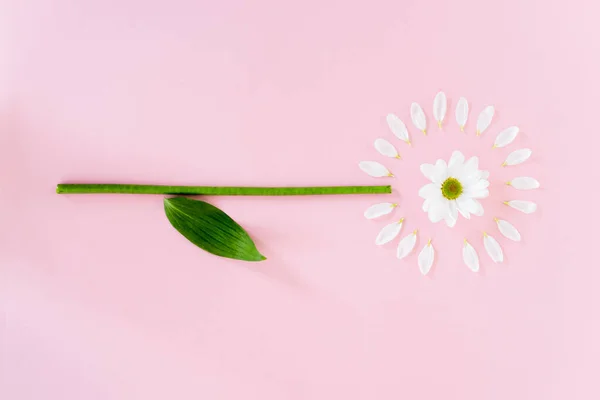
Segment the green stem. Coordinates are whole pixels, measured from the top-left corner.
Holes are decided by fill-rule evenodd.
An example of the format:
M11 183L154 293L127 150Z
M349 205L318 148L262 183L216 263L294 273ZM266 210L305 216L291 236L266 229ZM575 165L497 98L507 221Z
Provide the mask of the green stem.
M331 195L354 194L387 194L391 193L391 186L338 186L316 187L225 187L203 186L177 186L155 185L115 184L58 184L56 190L57 194L88 194L97 193L144 194L196 195L226 195L233 196L237 195L258 196L278 196L301 195Z

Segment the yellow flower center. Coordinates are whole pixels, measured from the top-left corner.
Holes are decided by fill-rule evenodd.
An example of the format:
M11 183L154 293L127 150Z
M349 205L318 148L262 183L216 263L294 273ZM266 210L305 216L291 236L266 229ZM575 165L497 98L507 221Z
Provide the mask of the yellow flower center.
M455 178L450 177L445 180L442 185L441 190L444 197L449 200L454 200L458 198L463 192L463 187L461 183Z

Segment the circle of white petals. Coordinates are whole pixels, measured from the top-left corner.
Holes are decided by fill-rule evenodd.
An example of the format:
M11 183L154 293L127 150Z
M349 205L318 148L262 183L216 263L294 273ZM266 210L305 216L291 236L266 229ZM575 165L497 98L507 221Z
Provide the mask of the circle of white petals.
M459 213L469 220L471 215L482 216L485 210L478 200L489 196L488 182L489 172L479 170L479 159L475 156L465 161L464 155L459 151L454 151L447 164L444 160L438 159L435 164L421 164L420 169L424 176L432 182L419 189L419 196L424 199L423 211L427 212L429 220L434 223L444 220L449 227L455 226ZM442 183L449 178L455 178L461 183L463 190L458 199L450 200L442 195Z

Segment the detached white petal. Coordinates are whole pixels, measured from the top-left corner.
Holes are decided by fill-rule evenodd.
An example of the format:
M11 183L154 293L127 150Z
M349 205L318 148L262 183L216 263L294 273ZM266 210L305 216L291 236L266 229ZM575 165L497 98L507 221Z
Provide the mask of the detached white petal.
M501 247L495 239L484 232L483 243L484 241L484 246L488 254L495 263L499 263L503 262L503 253Z
M438 92L434 99L433 112L435 118L440 129L442 127L442 123L445 117L447 109L447 101L446 96L444 92Z
M526 214L530 214L536 211L537 207L537 204L533 202L529 201L517 200L511 200L513 201L508 201L503 203L513 208Z
M517 177L506 183L510 186L514 187L515 189L522 190L528 190L535 189L539 188L540 184L539 183L536 179L529 177Z
M396 115L389 113L386 118L388 125L393 134L399 139L409 144L411 143L408 131L406 125Z
M464 131L464 128L466 124L468 116L469 108L467 100L463 97L461 97L458 102L456 108L455 112L456 120L459 126L461 131Z
M399 220L393 223L387 225L381 230L376 239L376 245L382 245L387 243L394 239L400 233L403 223L404 218Z
M433 264L434 260L434 249L431 243L431 239L421 251L418 257L418 262L419 268L422 274L425 275L429 272Z
M422 108L418 103L413 102L411 105L411 117L412 121L416 128L426 134L426 118Z
M377 218L390 213L397 207L397 203L380 203L371 206L364 212L364 216L368 219L372 219Z
M379 163L374 161L361 161L359 164L359 168L369 175L373 177L392 177L394 176L386 167Z
M511 240L515 241L519 241L521 240L521 236L517 229L511 224L507 221L496 218L495 219L495 220L502 235Z
M468 268L473 272L477 272L479 269L479 259L476 251L470 243L465 239L463 249L463 259Z
M495 110L493 106L487 106L479 115L477 121L477 127L476 134L479 136L488 128L491 123Z
M517 136L519 132L519 128L516 126L512 126L507 128L500 132L497 136L493 148L501 148L506 146L514 141Z
M417 231L415 231L403 238L399 243L397 251L397 255L398 259L404 259L407 255L411 253L415 246L417 238Z
M398 152L394 146L388 141L384 139L380 138L379 138L375 140L374 145L375 149L381 154L388 157L395 158L400 158L400 156Z
M513 152L508 155L505 161L502 165L503 166L509 165L510 166L517 165L522 163L525 161L531 156L532 152L530 149L526 148L525 149L521 149L513 151Z

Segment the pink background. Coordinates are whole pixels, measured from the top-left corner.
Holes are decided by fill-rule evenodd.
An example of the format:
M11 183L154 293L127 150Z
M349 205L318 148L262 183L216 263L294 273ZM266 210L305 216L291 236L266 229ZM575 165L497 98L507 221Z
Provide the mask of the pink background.
M0 302L1 310L0 399L351 399L597 399L600 348L597 171L600 51L598 8L591 0L318 1L1 0L0 17ZM283 198L210 198L250 231L268 261L256 265L216 258L197 249L174 231L163 214L161 196L57 196L53 190L58 182L108 182L238 185L378 184L356 168L359 160L384 161L396 174L394 196ZM468 221L460 219L455 230L428 222L416 192L425 182L417 165L448 157L454 148L482 158L481 165L492 172L492 196L484 201L486 216ZM446 91L452 106L444 133L433 127L426 138L411 127L414 149L393 139L384 117L392 111L407 121L410 102L421 102L431 122L432 98L439 89ZM415 253L402 263L395 258L395 243L377 249L373 239L386 221L405 216L405 233L420 228L419 248L432 236L438 259L429 277L420 276ZM483 252L481 230L495 234L505 250L506 263L495 266ZM383 221L366 221L361 214L370 204L399 199L400 209ZM495 104L498 116L482 139L474 137L475 115L487 104ZM490 150L496 132L515 123L524 132L510 149ZM508 170L497 167L510 150L529 145L535 152L529 163ZM481 274L469 272L460 259L464 236L477 247L482 261ZM501 183L519 174L538 177L544 189L520 194ZM460 135L453 118L454 107L459 96L467 96L472 109L466 135ZM524 235L520 244L501 238L491 217L496 215L511 221ZM377 136L395 141L405 160L383 159L371 146ZM522 215L501 205L502 199L532 199L541 205L536 215Z

